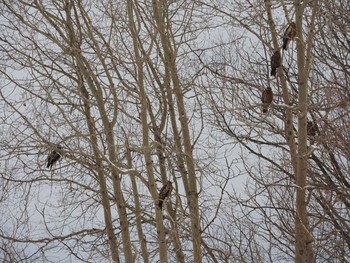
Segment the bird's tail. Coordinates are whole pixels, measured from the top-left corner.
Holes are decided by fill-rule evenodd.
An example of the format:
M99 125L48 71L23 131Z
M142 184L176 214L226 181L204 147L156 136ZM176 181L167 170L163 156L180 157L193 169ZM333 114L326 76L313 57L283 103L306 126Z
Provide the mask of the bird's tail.
M267 113L268 111L268 106L262 106L262 113Z
M286 50L287 50L289 40L287 39L286 38L283 42L283 49Z
M271 71L271 76L275 76L276 74L276 68L273 68Z
M48 161L46 168L50 168L50 163Z
M163 201L164 200L160 199L158 205L160 209L162 209Z

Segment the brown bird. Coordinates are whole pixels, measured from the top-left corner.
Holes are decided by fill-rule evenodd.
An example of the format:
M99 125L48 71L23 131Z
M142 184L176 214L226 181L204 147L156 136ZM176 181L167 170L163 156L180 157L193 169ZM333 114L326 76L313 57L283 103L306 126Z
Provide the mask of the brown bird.
M280 66L282 62L282 58L279 50L275 51L271 58L271 76L275 76L276 75L276 71L279 66Z
M297 32L296 31L296 24L293 22L291 22L288 27L285 31L284 35L283 36L283 49L286 50L291 40L292 41L295 37Z
M57 146L57 149L52 151L49 155L47 159L47 164L46 168L52 169L53 166L62 156L60 152L60 151L62 148L61 146Z
M263 103L262 107L262 111L263 113L267 113L268 112L268 108L272 102L273 100L273 93L271 87L267 87L262 93L261 98L262 103Z
M160 209L162 209L163 201L169 196L170 196L171 193L173 188L172 183L171 181L166 181L168 182L164 185L163 186L159 192L159 202L158 204Z
M318 128L317 123L316 123L312 121L307 121L307 135L311 137L312 137L316 136L318 132Z
M315 136L317 135L319 130L318 129L317 123L316 123L312 121L307 121L307 135L309 136L310 142L312 145L314 142Z

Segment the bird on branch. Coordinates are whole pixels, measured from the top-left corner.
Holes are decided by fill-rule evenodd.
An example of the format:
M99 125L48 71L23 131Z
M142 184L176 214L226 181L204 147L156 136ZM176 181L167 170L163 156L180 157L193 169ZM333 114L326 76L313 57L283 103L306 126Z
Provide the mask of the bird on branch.
M267 87L262 93L261 98L262 103L263 103L262 107L262 111L263 113L267 113L268 111L268 109L273 100L273 93L271 87Z
M315 137L319 132L318 126L316 122L311 121L307 121L307 134L310 139L310 143L313 144L314 142Z
M172 183L171 181L166 181L168 182L164 185L163 186L159 192L159 201L158 205L161 210L162 208L163 202L166 198L170 196L171 193L173 188Z
M47 164L46 168L52 169L53 165L62 157L62 153L60 153L60 151L62 148L61 146L57 146L57 148L50 153L47 159Z
M289 44L295 37L297 32L296 29L296 24L293 22L291 22L288 27L285 31L285 32L283 36L283 49L286 50L287 50Z
M282 58L279 50L276 50L272 56L271 59L271 76L275 76L276 75L276 71L279 66L280 66L282 62Z
M316 136L318 132L318 128L317 123L316 123L312 121L307 121L307 132L308 136Z

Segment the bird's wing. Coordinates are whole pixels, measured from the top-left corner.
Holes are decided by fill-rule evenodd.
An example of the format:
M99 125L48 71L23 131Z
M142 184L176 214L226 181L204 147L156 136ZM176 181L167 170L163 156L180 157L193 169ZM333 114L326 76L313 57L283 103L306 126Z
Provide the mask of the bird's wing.
M292 30L291 26L287 26L289 27L285 30L284 37L285 38L289 38Z
M166 190L167 184L163 185L159 192L159 196L161 196L164 192Z

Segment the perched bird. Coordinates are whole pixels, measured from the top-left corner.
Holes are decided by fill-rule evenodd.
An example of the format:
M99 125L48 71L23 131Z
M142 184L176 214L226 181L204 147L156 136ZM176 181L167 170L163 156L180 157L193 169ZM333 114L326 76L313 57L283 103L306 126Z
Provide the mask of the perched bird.
M173 188L172 183L171 181L166 181L168 182L164 185L163 186L159 192L159 202L158 204L160 209L162 209L163 201L169 196L170 196L171 193Z
M296 34L296 24L293 22L291 22L288 27L285 31L285 32L283 36L283 49L286 50L290 42L291 41L295 38Z
M47 164L46 168L52 169L53 166L62 156L60 152L60 151L62 148L61 146L57 146L57 148L50 153L47 159Z
M318 133L318 128L317 123L316 123L312 121L307 121L307 135L308 135L310 139L310 143L313 144L314 142L314 138Z
M280 66L282 62L282 58L279 50L276 50L272 56L271 59L271 76L275 76L276 75L276 71L279 66Z
M312 137L316 136L318 132L318 128L317 123L316 123L312 121L307 121L307 135L311 137Z
M267 87L262 93L261 98L262 103L263 103L262 107L262 111L263 113L267 113L269 105L272 103L273 99L273 93L271 87Z

